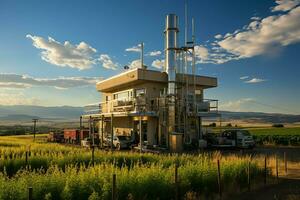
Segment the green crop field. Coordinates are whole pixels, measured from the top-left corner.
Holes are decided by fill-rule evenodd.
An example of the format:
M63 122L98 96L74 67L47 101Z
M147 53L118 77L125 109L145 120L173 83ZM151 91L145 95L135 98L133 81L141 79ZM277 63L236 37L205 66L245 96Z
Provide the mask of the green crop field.
M252 133L250 134L257 135L283 135L281 136L288 135L296 135L300 136L300 127L298 127L276 128L271 127L269 128L251 128L247 129Z
M284 128L277 128L272 127L268 128L250 128L248 129L252 135L254 135L255 138L258 144L265 144L284 145L289 145L296 146L300 145L300 127L296 127L288 128L290 127Z
M195 199L216 197L218 193L218 175L217 160L220 160L220 170L223 193L228 194L245 190L247 186L247 171L250 166L252 184L261 183L264 172L261 161L247 156L242 157L234 155L222 156L217 152L205 153L194 155L175 155L166 154L162 155L144 154L129 152L106 152L102 150L95 150L93 164L91 150L78 147L59 144L45 143L43 140L45 136L37 136L36 141L32 143L32 136L6 136L0 137L0 200L19 199L27 199L29 186L33 188L33 199L111 199L112 193L112 176L116 173L116 193L117 199L175 199L175 191L179 191L178 195L182 198L189 196ZM178 165L178 183L174 184L175 165Z
M245 127L241 128L247 130L253 135L255 139L257 144L261 145L265 144L270 145L282 145L299 146L300 144L300 127L284 127L280 128L270 127ZM213 127L212 130L217 133L219 133L224 130L229 129L240 129L240 127Z

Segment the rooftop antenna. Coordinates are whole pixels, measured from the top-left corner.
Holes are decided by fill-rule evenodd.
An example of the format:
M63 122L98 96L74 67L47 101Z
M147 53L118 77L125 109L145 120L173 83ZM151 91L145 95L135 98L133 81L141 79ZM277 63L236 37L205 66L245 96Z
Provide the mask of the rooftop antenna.
M142 41L140 45L141 49L141 69L146 69L146 67L144 65L144 44Z
M188 9L187 0L185 2L185 46L187 46L188 40Z

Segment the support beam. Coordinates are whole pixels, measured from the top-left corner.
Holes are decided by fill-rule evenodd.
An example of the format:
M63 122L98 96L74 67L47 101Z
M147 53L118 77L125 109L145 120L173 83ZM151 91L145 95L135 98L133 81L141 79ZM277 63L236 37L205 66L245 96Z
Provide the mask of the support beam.
M80 116L80 132L82 129L82 116Z
M94 119L92 119L91 124L92 140L92 144L94 147L95 143L95 131L94 127L95 123L94 125L95 122Z
M89 116L88 124L89 126L89 138L91 139L92 130L91 129L91 116Z
M111 151L113 151L113 139L114 135L113 130L113 114L111 114Z
M142 153L142 148L143 140L142 125L142 116L140 112L139 121L139 126L140 140L140 153Z
M102 114L101 119L101 148L105 147L104 146L103 144L104 138L104 117Z

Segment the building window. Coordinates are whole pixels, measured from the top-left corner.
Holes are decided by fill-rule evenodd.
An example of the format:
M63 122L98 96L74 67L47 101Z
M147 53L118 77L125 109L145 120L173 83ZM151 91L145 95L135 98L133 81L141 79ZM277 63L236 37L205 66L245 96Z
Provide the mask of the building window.
M146 92L145 89L146 88L140 88L142 89L137 89L135 90L136 96L136 97L140 96L144 96Z
M116 100L128 100L132 98L132 91L125 91L121 92L113 94L113 99Z

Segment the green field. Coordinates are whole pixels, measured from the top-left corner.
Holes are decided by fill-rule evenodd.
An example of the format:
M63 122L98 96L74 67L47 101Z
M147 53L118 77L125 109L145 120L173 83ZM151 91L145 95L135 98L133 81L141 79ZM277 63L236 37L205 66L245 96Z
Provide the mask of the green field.
M212 129L214 132L219 133L227 129L245 129L249 131L254 137L256 141L257 144L262 145L280 145L299 146L300 144L300 127L284 127L280 128L270 127L241 127L243 128L237 127L213 127Z
M247 128L250 132L251 134L256 135L279 135L283 136L288 135L295 135L300 136L300 127L294 127L288 128L290 127L284 128L275 128L272 127L268 128Z
M162 155L144 154L129 152L108 152L101 150L95 150L94 163L92 161L92 150L78 147L47 143L44 142L45 135L39 135L34 143L31 136L12 136L0 137L0 199L6 200L11 199L27 199L28 187L33 187L33 199L111 199L112 191L112 176L116 173L116 191L117 199L175 199L176 190L180 190L179 197L193 196L189 199L204 199L217 197L218 191L218 179L217 160L220 160L221 181L224 194L229 194L247 190L247 168L250 161L250 167L252 184L261 183L264 172L261 159L250 158L233 155L222 156L217 152L205 153L194 155L176 155L166 154ZM174 184L175 168L176 162L178 166L178 183Z

